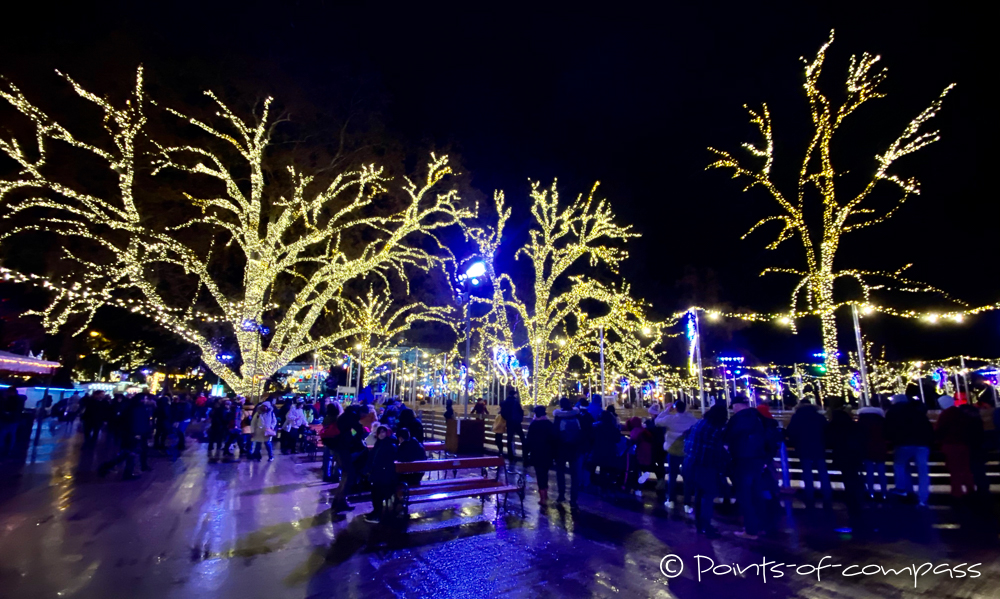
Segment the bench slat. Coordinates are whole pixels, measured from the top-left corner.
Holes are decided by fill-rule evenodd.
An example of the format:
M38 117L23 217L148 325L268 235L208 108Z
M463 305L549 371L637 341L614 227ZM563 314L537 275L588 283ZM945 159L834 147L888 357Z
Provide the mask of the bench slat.
M441 471L505 466L506 461L501 457L475 457L471 458L463 458L436 460L428 460L409 462L395 462L396 472L401 474L408 473Z

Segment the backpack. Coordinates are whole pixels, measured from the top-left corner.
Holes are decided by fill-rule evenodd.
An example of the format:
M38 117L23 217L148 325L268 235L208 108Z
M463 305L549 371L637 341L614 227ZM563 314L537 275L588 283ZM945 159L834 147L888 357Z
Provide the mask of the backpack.
M581 426L578 417L574 417L560 418L558 434L560 443L570 445L574 445L579 443L582 436Z

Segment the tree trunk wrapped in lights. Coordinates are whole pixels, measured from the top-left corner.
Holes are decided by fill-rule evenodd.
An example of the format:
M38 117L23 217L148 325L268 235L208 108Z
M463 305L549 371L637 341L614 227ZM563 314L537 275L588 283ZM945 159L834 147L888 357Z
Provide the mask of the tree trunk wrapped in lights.
M628 284L606 285L587 275L573 273L585 261L590 268L605 266L614 273L627 254L623 249L608 244L639 236L630 227L616 224L608 202L595 200L596 184L587 196L580 195L570 204L560 204L555 183L547 190L535 182L530 192L533 221L528 244L516 252L515 259L528 258L534 280L527 299L521 298L510 275L495 273L493 263L510 210L505 208L503 194L495 195L498 218L497 227L468 228L467 233L476 243L493 285L493 298L476 301L491 303L492 311L480 319L484 346L499 345L509 350L531 349L533 390L525 387L525 392L537 394L538 403L544 405L557 397L560 383L574 358L594 359L599 350L597 328L603 325L606 333L606 356L622 366L639 368L655 361L656 354L652 347L662 327L647 320L643 303L632 298ZM515 327L510 326L511 316L524 326L524 336L516 335ZM534 402L534 396L522 392L522 403ZM602 304L602 315L593 317L589 313Z
M37 149L26 150L16 138L0 139L0 150L20 166L19 177L0 180L0 199L14 223L3 238L28 230L46 231L64 237L63 257L74 263L74 272L59 278L5 271L5 279L36 284L56 292L53 301L39 313L49 332L82 320L81 332L101 306L120 307L151 319L199 348L206 365L239 393L250 396L260 392L257 384L297 357L331 347L348 338L366 333L361 325L327 331L322 320L349 304L344 286L373 277L387 283L391 275L407 283L407 270L441 268L449 255L423 250L419 237L435 238L428 246L440 247L435 232L472 215L461 205L457 192L440 190L440 182L450 171L447 158L433 156L421 181L406 180L400 209L385 209L381 198L388 180L382 168L367 166L320 182L289 164L283 174L269 171L269 143L275 119L269 117L270 99L247 121L208 91L221 126L166 109L208 138L200 145L158 144L147 129L145 110L155 105L144 94L140 68L133 96L119 107L65 77L76 93L104 112L103 126L113 142L104 147L76 136L28 100L18 88L6 81L0 95L33 125ZM56 176L67 164L50 164L50 145L63 144L109 167L117 181L113 192L97 196L84 184ZM151 209L151 197L164 193L153 185L151 176L165 170L180 172L204 197L184 192L183 218ZM221 328L236 338L242 364L237 369L216 358L208 328ZM242 260L240 281L226 279L218 262L222 254ZM164 278L173 268L184 284L163 285ZM404 327L422 306L409 306Z
M796 316L810 314L819 315L828 374L836 376L839 369L835 311L839 306L834 297L834 282L842 277L857 281L865 302L869 301L870 291L879 288L871 281L881 279L900 285L906 291L940 291L905 278L901 274L908 266L893 272L835 269L834 260L844 234L880 223L891 217L911 195L920 193L919 183L914 178L904 179L888 171L895 161L938 140L938 131L921 132L921 128L940 110L944 98L953 86L949 85L929 106L910 122L884 153L875 155L875 169L859 192L850 194L837 185L837 178L847 172L835 169L832 157L832 143L845 119L867 101L883 97L878 88L886 76L886 69L873 69L881 57L865 53L859 58L852 55L845 83L845 98L839 106L835 106L820 90L818 84L827 49L833 41L833 32L811 62L806 61L804 88L810 107L813 129L799 172L797 186L793 193L786 195L773 180L774 146L771 115L765 103L760 111L748 109L751 119L763 138L763 146L743 144L752 156L764 160L760 166L747 166L728 152L709 148L719 158L708 167L733 169L733 178L744 177L750 181L744 191L758 185L764 188L779 205L781 212L758 221L743 238L765 223L776 221L784 224L777 238L766 247L773 250L790 238L799 238L805 255L805 269L768 268L762 273L779 272L794 274L802 278L793 290L789 321L793 326ZM874 209L870 196L881 181L896 187L899 195L894 204L886 209ZM820 195L822 222L807 220L806 194L814 191Z

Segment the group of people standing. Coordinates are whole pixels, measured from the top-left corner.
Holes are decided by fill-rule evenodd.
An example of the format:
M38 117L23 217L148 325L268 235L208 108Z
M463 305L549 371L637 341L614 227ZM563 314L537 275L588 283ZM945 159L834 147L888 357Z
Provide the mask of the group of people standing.
M697 532L711 537L719 534L712 524L717 497L734 495L744 524L736 536L753 539L775 527L781 494L778 458L784 446L791 449L801 468L803 486L798 495L807 508L816 508L816 478L824 507L832 507L833 492L826 458L841 475L847 511L854 522L866 501L884 501L888 495L914 497L918 506L926 506L930 495L929 458L931 450L939 447L949 473L952 496L958 501L972 493L989 494L985 453L994 445L1000 414L989 402L958 406L948 395L936 399L937 417L932 420L924 403L898 394L880 406L860 408L855 415L844 407L829 406L825 413L807 399L799 402L786 427L772 416L769 405L751 406L746 397L736 396L729 407L719 402L704 411L700 419L689 413L682 400L661 411L655 403L646 422L634 417L622 425L611 406L604 410L597 401L562 399L550 418L545 407L536 407L523 445L525 465L533 467L538 483L540 507L549 505L549 473L555 469L559 495L556 502L565 502L565 475L570 474L570 506L576 507L579 483L593 479L601 489L610 485L638 490L655 470L665 508L693 513ZM516 409L502 405L499 414L508 423L516 418ZM892 458L894 485L890 491L887 483L886 460ZM910 467L917 471L918 483L915 492ZM681 493L684 502L675 503Z

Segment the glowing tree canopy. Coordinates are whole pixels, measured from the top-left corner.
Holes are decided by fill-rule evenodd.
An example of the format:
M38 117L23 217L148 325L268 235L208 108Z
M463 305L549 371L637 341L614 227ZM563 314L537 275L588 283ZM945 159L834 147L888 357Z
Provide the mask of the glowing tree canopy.
M621 368L637 367L657 358L652 346L659 335L660 326L647 320L643 303L632 298L628 284L607 285L578 271L581 264L594 268L602 265L614 272L627 255L623 249L608 244L638 236L630 227L616 224L609 203L595 200L596 184L587 196L580 195L571 203L561 205L555 182L548 190L533 182L530 193L532 218L529 243L516 251L515 259L526 258L530 263L533 282L526 298L521 297L510 275L495 273L494 260L511 209L505 208L503 193L495 194L498 222L497 227L467 228L467 234L476 242L493 285L493 297L488 301L493 307L480 326L485 347L499 346L511 351L527 348L531 351L531 380L540 405L557 397L560 383L567 373L572 359L596 360L599 340L597 330L603 325L606 337L606 357ZM525 335L516 335L511 320L524 325ZM522 392L523 403L532 403L535 398Z
M214 106L212 119L201 120L167 108L181 135L201 135L193 146L158 142L147 126L146 110L157 106L145 96L140 68L133 96L119 106L88 91L65 75L74 92L101 111L108 142L92 142L76 136L31 102L12 83L4 82L0 95L33 125L35 147L29 149L14 137L0 140L0 150L20 167L18 177L0 180L0 200L13 224L3 238L28 230L42 230L63 237L63 258L73 264L70 274L49 277L7 272L7 279L36 283L53 291L56 297L40 314L48 331L82 320L81 332L101 306L121 307L151 319L198 347L207 366L238 392L249 396L259 391L259 383L296 358L369 333L370 323L356 317L357 300L345 299L345 286L371 279L388 284L390 276L406 284L408 269L429 270L451 258L436 240L436 231L471 215L461 204L456 191L439 191L440 182L450 171L447 158L433 156L421 181L404 180L402 200L385 196L387 179L382 168L367 166L320 181L281 161L269 144L274 124L268 98L248 121L208 91ZM79 157L110 169L114 188L104 195L66 175ZM242 365L229 365L218 358L212 341L220 332L235 337ZM345 326L331 329L323 320L345 308ZM171 211L161 210L164 196L183 203ZM161 187L175 183L196 191L181 192ZM154 177L165 171L176 173L162 183Z
M393 350L399 346L399 336L409 329L413 323L434 321L451 326L455 325L451 306L428 306L424 303L414 302L403 305L394 302L388 289L384 288L377 292L372 286L365 297L339 299L341 319L339 330L351 334L343 338L344 348L335 355L348 355L362 368L362 379L364 383L371 383L379 376L378 367L385 365L395 358Z
M805 269L768 268L762 273L783 272L801 277L792 294L790 321L794 323L795 315L814 314L820 317L828 374L838 374L838 347L835 320L834 282L843 278L854 279L860 287L861 297L855 301L867 301L871 291L878 288L872 281L880 279L900 285L907 291L938 291L905 278L901 274L907 267L891 272L835 268L834 261L844 234L880 223L891 217L911 195L919 193L919 183L913 178L904 179L889 171L895 161L938 140L938 131L921 132L922 128L939 110L951 84L928 107L912 120L883 153L874 155L874 169L864 186L858 192L847 192L837 181L846 171L835 169L832 155L835 136L846 119L867 101L884 97L878 88L887 75L885 69L875 69L880 57L864 53L861 57L851 56L845 84L844 101L837 106L819 89L819 79L827 50L833 41L833 32L812 61L806 61L804 88L810 107L813 131L801 163L796 189L789 193L781 190L772 177L775 150L771 116L766 103L759 111L748 109L751 119L763 138L762 145L742 145L760 164L749 166L726 151L708 148L719 157L708 168L732 168L734 178L744 177L750 182L744 190L762 186L778 204L780 212L756 223L743 238L765 223L779 221L783 226L777 238L766 247L773 250L788 239L797 238L804 249ZM897 198L888 209L876 209L872 204L873 191L883 183L896 188ZM815 211L807 203L807 194L811 199L815 191L821 204ZM814 213L822 219L811 219Z

